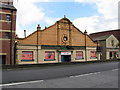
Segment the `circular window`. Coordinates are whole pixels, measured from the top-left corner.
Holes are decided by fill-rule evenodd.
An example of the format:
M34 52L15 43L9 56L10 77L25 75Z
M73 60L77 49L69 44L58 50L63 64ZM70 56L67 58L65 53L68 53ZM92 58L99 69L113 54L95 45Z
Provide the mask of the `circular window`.
M63 39L65 41L69 40L68 39L67 36L64 36Z

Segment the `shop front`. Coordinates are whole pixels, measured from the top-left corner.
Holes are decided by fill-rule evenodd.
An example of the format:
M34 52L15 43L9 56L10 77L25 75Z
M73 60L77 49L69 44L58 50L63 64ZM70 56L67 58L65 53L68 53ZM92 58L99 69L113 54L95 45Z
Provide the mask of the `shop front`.
M115 49L109 49L111 48L107 49L107 59L116 59L120 58L120 53L119 49L113 48Z
M119 58L119 52L115 51L110 51L109 53L110 59L115 59Z

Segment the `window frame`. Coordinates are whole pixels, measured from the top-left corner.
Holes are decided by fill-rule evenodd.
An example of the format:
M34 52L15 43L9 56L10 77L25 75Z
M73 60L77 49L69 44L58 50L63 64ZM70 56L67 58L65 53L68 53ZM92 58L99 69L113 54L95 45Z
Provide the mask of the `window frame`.
M11 14L6 14L6 21L11 21ZM8 18L8 16L9 16L9 17Z
M7 39L11 39L11 33L9 32L5 32L5 38Z
M0 13L0 20L2 20L2 13Z
M97 51L91 51L90 52L90 59L97 59ZM95 53L95 57L92 57L91 54L93 52Z
M56 60L55 57L55 51L45 51L45 55L44 59L45 57L44 61L55 61ZM48 53L51 53L54 54L49 56L52 58L48 59L48 56L45 56L49 54Z
M111 44L113 48L115 46L114 41L115 40L111 40Z
M76 51L76 54L75 60L83 60L84 59L84 55L83 51ZM77 58L78 53L77 55L78 52L79 54L82 53L82 56L80 54ZM78 58L78 57L82 57L82 58Z
M21 62L29 62L34 61L34 52L32 51L22 51ZM27 59L23 59L23 53L27 53L26 52L32 53L32 58L32 59ZM31 54L27 55L30 57L28 58L31 58L29 55ZM26 54L25 56L27 56Z

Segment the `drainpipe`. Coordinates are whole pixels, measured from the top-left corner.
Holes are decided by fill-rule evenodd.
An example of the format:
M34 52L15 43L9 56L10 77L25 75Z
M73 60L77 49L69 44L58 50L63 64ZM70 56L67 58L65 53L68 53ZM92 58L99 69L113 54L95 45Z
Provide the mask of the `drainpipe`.
M99 52L98 43L98 39L97 41L97 51L98 53ZM97 53L97 58L99 61L99 54Z
M57 21L56 25L57 23L57 45L59 45L59 22ZM58 64L60 61L60 57L59 59L60 54L59 53L59 48L57 52L58 52Z
M37 63L38 65L38 61L39 57L38 59L39 54L38 47L39 43L38 42L39 34L38 33L40 29L41 31L41 28L39 24L38 23L37 32Z
M13 64L12 58L13 60L13 55L12 54L13 52L12 49L13 51L12 46L13 48L12 43L13 43L12 40L13 40L12 37L12 30L13 26L12 28L13 20L13 10L11 10L11 20L10 31L11 31L10 34L10 64Z

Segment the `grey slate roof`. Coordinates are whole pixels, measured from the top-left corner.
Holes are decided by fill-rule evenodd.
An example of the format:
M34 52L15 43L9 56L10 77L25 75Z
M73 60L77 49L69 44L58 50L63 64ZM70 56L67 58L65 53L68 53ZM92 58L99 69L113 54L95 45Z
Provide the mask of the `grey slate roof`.
M98 39L98 41L102 40L106 40L107 38L111 36L111 34L108 35L96 37L91 38L94 40L92 41L97 41Z
M5 4L0 3L0 9L7 9L16 11L17 10L14 6Z

